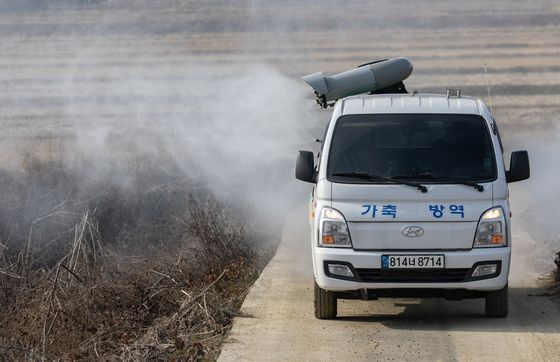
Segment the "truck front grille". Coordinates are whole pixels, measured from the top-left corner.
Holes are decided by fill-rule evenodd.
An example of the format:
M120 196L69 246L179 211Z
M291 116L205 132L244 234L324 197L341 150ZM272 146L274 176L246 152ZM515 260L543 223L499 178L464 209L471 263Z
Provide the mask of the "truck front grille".
M380 269L365 269L356 269L359 278L364 282L460 282L465 280L470 269L447 269L427 270L423 269L419 270L402 270Z

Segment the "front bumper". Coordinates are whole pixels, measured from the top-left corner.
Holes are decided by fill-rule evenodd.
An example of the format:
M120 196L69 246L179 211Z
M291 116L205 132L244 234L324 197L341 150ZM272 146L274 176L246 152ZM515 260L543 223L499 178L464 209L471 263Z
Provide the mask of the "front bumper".
M477 291L486 291L502 289L507 284L511 251L511 247L495 248L487 248L452 251L419 251L415 250L399 251L356 251L352 249L314 247L314 265L316 282L323 289L339 292L363 289L463 289ZM370 281L376 278L344 278L329 276L326 272L326 263L340 262L352 266L353 270L360 270L373 271L381 269L381 258L382 254L426 254L443 254L445 258L445 270L449 270L450 273L456 270L467 270L471 271L476 264L482 262L498 262L501 266L498 274L488 278L471 280L468 276L460 280L449 278L454 281L448 281L444 278L440 278L437 282L412 278L408 281L406 276L399 277L397 281Z

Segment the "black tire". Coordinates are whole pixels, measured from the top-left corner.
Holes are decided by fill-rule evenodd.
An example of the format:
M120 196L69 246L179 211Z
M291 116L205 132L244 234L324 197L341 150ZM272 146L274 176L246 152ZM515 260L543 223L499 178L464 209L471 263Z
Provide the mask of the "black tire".
M337 299L334 293L323 289L318 286L315 281L314 290L314 303L315 317L318 319L331 319L336 317L337 313Z
M503 318L507 317L508 313L508 288L507 284L504 288L496 291L487 292L485 299L485 311L487 317L498 318Z

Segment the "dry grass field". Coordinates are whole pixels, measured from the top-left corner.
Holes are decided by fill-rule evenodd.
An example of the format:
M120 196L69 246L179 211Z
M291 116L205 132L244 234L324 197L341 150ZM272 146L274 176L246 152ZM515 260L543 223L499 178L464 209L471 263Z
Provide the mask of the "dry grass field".
M507 154L514 149L529 149L534 174L531 182L512 186L514 221L539 243L520 246L513 277L530 281L554 267L553 252L560 250L557 208L560 143L558 129L560 105L560 6L557 1L368 1L330 1L33 0L17 1L0 0L0 324L0 359L155 359L213 359L245 293L273 252L286 209L306 198L304 189L293 180L293 158L298 148L309 148L321 133L326 113L315 108L311 93L298 78L314 71L338 72L374 59L408 56L416 68L406 88L439 93L448 88L461 88L463 93L488 99L484 66L488 69L492 106L504 139Z

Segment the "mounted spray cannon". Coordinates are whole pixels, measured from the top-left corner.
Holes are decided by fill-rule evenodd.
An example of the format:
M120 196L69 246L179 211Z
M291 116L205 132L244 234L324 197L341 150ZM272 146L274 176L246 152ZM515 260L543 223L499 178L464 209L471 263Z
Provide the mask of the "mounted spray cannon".
M313 88L317 97L317 103L323 108L333 104L338 99L353 95L364 93L376 94L389 93L408 93L402 81L409 77L413 69L413 64L406 58L401 57L372 62L361 65L354 69L330 76L326 76L321 72L314 73L303 77L303 80Z

